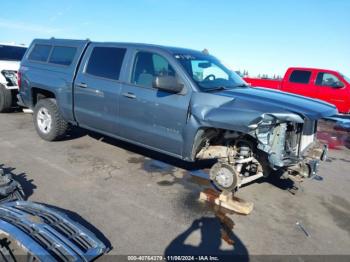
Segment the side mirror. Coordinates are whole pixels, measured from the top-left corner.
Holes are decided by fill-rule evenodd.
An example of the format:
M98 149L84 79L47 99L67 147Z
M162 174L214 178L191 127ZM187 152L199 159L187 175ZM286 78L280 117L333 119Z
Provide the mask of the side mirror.
M333 86L332 84L332 87L338 89L339 88L343 88L344 86L345 85L341 82L337 82L336 84L335 82Z
M153 87L158 89L173 93L178 93L182 91L184 86L182 85L184 84L179 83L176 77L172 76L157 76L156 78L155 76L153 83Z

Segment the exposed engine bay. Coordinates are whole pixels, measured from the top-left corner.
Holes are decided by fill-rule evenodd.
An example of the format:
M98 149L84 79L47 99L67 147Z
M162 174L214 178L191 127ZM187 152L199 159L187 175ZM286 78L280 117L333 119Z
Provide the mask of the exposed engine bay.
M207 135L203 142L203 146L196 155L197 159L218 159L217 163L210 169L210 178L217 188L228 191L235 190L242 186L262 177L266 177L275 171L279 171L282 175L281 178L287 178L297 181L314 176L318 170L319 160L326 160L327 150L327 146L318 144L316 140L317 121L294 119L298 121L281 121L277 118L272 116L266 116L258 122L250 126L251 130L248 134L233 131L221 130L211 130Z

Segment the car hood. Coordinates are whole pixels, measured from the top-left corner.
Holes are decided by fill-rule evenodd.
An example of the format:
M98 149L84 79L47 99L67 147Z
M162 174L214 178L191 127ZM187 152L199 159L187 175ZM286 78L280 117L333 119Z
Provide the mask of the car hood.
M20 66L20 61L8 61L0 60L0 71L5 70L11 70L18 71Z
M269 89L244 87L245 88L238 88L216 92L204 93L205 92L194 93L191 102L191 111L196 120L201 122L202 125L208 125L219 128L229 129L246 132L250 129L248 126L261 120L266 115L271 115L282 121L288 121L303 122L305 118L312 120L316 120L322 118L331 116L338 113L336 107L325 102L297 95Z

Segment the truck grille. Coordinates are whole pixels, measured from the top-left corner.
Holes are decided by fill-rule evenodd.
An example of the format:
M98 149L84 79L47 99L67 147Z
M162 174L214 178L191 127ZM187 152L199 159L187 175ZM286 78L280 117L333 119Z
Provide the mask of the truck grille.
M4 204L0 208L0 219L16 227L28 235L38 244L50 253L56 260L63 261L89 261L104 253L106 249L105 245L95 237L95 235L79 224L69 219L66 215L54 210L41 205L25 201L18 201Z

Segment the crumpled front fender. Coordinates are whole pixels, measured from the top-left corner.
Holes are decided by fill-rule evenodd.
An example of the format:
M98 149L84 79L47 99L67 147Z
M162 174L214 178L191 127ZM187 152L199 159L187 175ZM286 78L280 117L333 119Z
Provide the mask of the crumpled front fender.
M272 116L281 122L285 122L290 121L298 123L303 123L304 121L300 115L280 109L278 112L274 111L265 111L262 109L234 98L233 97L219 96L208 93L195 93L191 101L191 114L202 126L218 128L236 131L244 133L249 133L253 127L255 125L262 121L267 116Z

